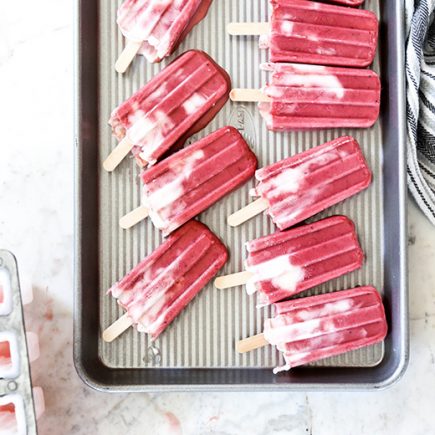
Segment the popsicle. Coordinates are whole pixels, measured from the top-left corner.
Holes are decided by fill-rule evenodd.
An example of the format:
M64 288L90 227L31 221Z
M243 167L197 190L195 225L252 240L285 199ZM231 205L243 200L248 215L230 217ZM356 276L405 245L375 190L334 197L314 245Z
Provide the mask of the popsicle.
M274 318L266 320L263 333L241 341L236 344L237 350L243 353L268 344L276 345L279 351L283 353L285 365L274 369L274 373L285 371L295 367L377 343L383 340L387 333L387 326L384 309L380 295L374 287L365 286L348 290L292 300L275 304L276 314Z
M212 0L125 0L118 10L117 24L127 41L127 45L115 65L115 69L120 73L124 73L137 53L143 54L151 62L158 62L172 53L197 23L201 21L206 15Z
M253 177L257 164L257 159L241 135L235 128L227 126L220 129L162 161L146 171L142 175L142 180L144 184L143 199L143 205L120 219L121 228L129 228L140 220L149 215L154 225L167 235L209 207L230 192Z
M262 90L252 89L233 89L230 94L231 101L259 102L259 110L268 128L273 131L286 131L309 130L327 128L369 128L378 120L380 105L380 81L378 76L374 71L358 69L328 67L313 65L281 64L268 63L261 65L262 69L271 73L271 81Z
M371 184L372 176L358 143L352 136L344 136L275 163L256 171L255 176L258 183L252 194L260 198L228 217L228 225L237 226L266 210L277 227L282 230L288 228L353 195L367 188Z
M364 0L329 0L330 3L334 3L346 6L349 6L354 7L362 5L364 2Z
M18 348L17 339L14 333L4 331L0 333L0 379L4 378L9 379L15 378L19 376L20 369Z
M173 146L183 144L188 137L205 127L219 111L227 100L231 84L228 74L205 53L201 51L192 50L183 54L165 68L131 97L112 112L109 123L112 127L113 134L121 141L104 162L103 167L112 172L131 149L141 166L153 165L167 151Z
M12 296L9 276L5 269L0 268L0 316L5 316L9 314L12 310Z
M335 216L289 230L265 236L247 243L246 248L248 253L245 265L247 271L216 278L215 286L221 289L245 284L248 295L258 292L257 302L260 307L285 299L306 290L360 268L364 259L364 255L358 240L353 222L344 216Z
M154 341L196 295L213 277L225 263L228 255L225 247L215 235L204 225L196 221L190 221L171 234L163 244L141 262L121 280L110 288L108 293L118 300L119 304L126 310L126 314L104 331L103 339L108 342L112 341L130 326L135 325L137 329L150 335Z
M378 36L378 21L375 14L367 10L356 9L304 0L271 0L272 12L270 23L229 23L227 31L233 35L260 35L260 48L269 49L271 62L289 62L352 67L366 67L372 63L375 55Z
M23 400L21 396L17 394L10 394L5 396L0 397L0 435L26 435L27 429L26 419Z

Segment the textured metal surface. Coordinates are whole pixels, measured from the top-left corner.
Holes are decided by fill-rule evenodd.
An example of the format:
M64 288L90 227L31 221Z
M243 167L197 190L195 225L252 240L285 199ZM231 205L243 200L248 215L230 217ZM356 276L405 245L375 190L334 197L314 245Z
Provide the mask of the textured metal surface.
M264 318L270 315L269 309L256 310L254 298L247 296L242 288L220 291L209 285L192 302L151 348L146 337L131 329L112 344L101 342L101 331L123 313L114 300L105 294L107 289L161 242L160 233L147 221L128 231L120 230L118 219L140 203L139 167L128 157L112 175L101 170L101 163L115 145L107 123L112 108L128 97L166 64L150 65L139 56L125 76L116 74L113 65L124 44L115 22L116 10L120 1L80 1L78 5L77 63L76 158L76 259L75 364L81 377L96 389L116 391L140 391L178 389L278 389L373 388L388 385L399 377L406 367L408 342L407 315L404 156L404 107L402 2L366 0L366 8L374 10L381 19L380 49L373 68L382 74L383 98L382 115L375 127L369 130L338 130L285 134L274 134L267 131L254 104L238 105L229 102L210 126L191 139L197 139L226 124L233 125L242 132L257 155L262 166L344 134L353 134L361 144L366 158L374 174L374 183L367 191L315 217L342 213L355 220L367 261L361 270L302 294L306 295L366 284L373 284L384 294L390 330L386 343L316 363L312 368L295 370L288 374L274 377L270 368L278 364L279 356L271 346L242 356L235 353L233 341L261 331ZM267 2L215 0L206 19L194 29L170 60L188 48L203 48L230 73L234 87L262 87L268 76L258 69L259 64L267 60L268 52L259 50L257 37L229 37L224 30L228 21L266 21L268 16ZM242 270L245 241L275 231L268 217L260 216L234 230L226 226L226 216L248 203L252 181L199 216L229 247L232 257L221 274ZM188 368L210 370L184 370Z
M11 379L4 379L0 378L0 397L11 395L21 397L24 405L24 411L27 427L27 435L36 435L37 433L31 381L27 349L26 336L23 316L20 290L16 260L12 254L8 251L0 250L0 272L6 276L10 283L10 287L12 294L12 309L11 313L5 316L0 316L0 332L7 332L12 333L16 336L19 358L19 374L17 378Z
M249 297L241 287L230 290L219 291L209 284L153 345L154 352L148 351L149 339L132 329L110 345L100 341L100 357L109 367L272 367L278 364L278 352L269 346L242 356L234 351L235 340L261 332L264 318L270 316L271 308L255 309L255 297ZM382 125L379 121L374 128L367 130L336 130L302 133L280 134L268 132L255 104L240 105L229 102L207 128L194 136L193 141L229 123L241 131L258 157L261 167L344 134L351 134L359 141L374 175L374 182L367 191L328 210L315 218L336 214L345 214L355 221L367 262L361 270L330 282L305 294L310 294L348 288L358 285L373 285L383 290L382 245ZM128 157L113 174L100 172L101 219L100 224L100 272L101 328L106 327L119 317L122 312L113 299L105 295L106 290L162 242L159 233L148 220L127 231L121 230L118 224L119 218L140 204L141 189L138 166ZM268 51L258 49L258 37L231 37L226 34L225 24L232 21L253 22L268 21L268 1L248 2L228 0L214 1L207 18L192 31L190 35L171 59L190 48L200 48L208 53L229 72L235 88L259 88L265 84L268 75L259 70L259 64L268 60ZM142 57L137 57L131 69L124 75L117 74L112 67L123 46L123 40L116 25L116 8L121 2L100 0L101 81L100 86L100 159L104 158L116 144L106 123L112 109L131 95L165 65L151 65ZM244 242L275 230L270 218L260 216L235 229L226 225L226 217L249 202L248 190L255 185L253 181L220 201L199 217L220 237L230 250L231 258L222 273L229 273L243 270ZM349 365L374 365L383 357L382 345L377 345L316 364ZM371 2L371 8L379 15L377 2ZM377 60L373 68L379 73L379 65ZM159 356L149 358L155 353Z

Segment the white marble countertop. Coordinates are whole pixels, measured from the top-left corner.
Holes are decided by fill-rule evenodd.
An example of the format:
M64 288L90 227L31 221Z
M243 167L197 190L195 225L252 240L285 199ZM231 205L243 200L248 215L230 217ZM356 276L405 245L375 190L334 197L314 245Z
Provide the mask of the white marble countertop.
M0 2L0 82L2 133L0 161L0 247L13 251L17 256L22 277L32 283L36 301L26 308L27 325L41 335L41 358L32 365L34 383L45 389L47 411L39 423L40 435L78 434L85 435L92 433L108 435L177 434L352 434L429 434L435 431L435 293L435 231L413 204L409 205L411 352L410 365L403 379L388 390L375 393L319 393L315 394L267 393L223 393L108 395L89 390L78 378L72 363L72 328L73 176L72 113L73 109L72 70L72 2L65 0L25 0L18 2Z

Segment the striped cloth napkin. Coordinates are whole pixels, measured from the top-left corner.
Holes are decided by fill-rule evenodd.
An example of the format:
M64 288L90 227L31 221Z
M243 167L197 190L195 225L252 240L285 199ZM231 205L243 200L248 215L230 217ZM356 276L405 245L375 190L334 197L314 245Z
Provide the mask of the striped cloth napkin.
M406 0L406 64L408 143L407 165L408 185L411 192L419 205L431 222L435 225L435 25L434 18L435 0Z

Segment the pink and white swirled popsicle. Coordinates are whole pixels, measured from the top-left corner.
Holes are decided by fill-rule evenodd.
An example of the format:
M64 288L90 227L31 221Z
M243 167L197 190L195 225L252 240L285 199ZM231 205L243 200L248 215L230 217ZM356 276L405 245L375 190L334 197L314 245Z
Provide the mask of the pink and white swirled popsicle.
M274 318L266 320L264 328L264 337L268 343L277 346L278 350L282 352L285 360L285 365L274 370L275 373L325 358L340 354L382 341L387 333L387 326L384 309L380 295L375 288L368 286L353 289L288 301L275 304L276 314Z
M285 362L284 366L275 368L274 373L290 370L292 368L374 344L383 340L388 332L384 308L379 294L375 288L370 286L365 286L343 291L296 299L275 304L275 317L265 321L263 333L240 341L236 345L237 350L242 353L250 351L268 344L275 345L283 355Z
M271 0L272 12L270 33L260 37L260 47L269 49L271 62L291 62L352 67L368 67L373 61L376 50L378 35L378 20L371 11L351 9L344 7L303 0Z
M353 222L344 216L334 216L309 224L300 226L291 230L276 233L248 242L246 246L248 253L246 261L246 270L252 274L246 285L248 294L258 293L257 303L261 306L277 302L328 281L360 268L364 259L364 255L358 240Z
M126 311L125 315L103 333L104 340L111 341L131 325L135 326L139 331L148 333L154 341L189 303L205 286L225 263L228 256L226 248L218 238L204 225L196 221L190 221L169 236L164 243L142 261L122 279L111 287L108 291ZM114 326L117 322L120 327Z
M110 171L114 169L131 149L140 166L154 165L172 146L182 145L188 137L205 127L219 111L227 100L231 84L228 74L205 53L201 51L191 50L181 55L153 78L131 97L112 112L109 123L116 138L121 141L103 165L106 170Z
M311 65L266 63L260 67L271 74L270 82L261 90L251 89L233 89L230 94L230 98L235 101L259 102L259 110L269 130L276 131L297 131L333 128L367 128L372 126L379 117L380 103L380 80L377 74L370 70L350 68L340 68Z
M257 159L241 135L235 128L227 126L220 129L165 159L142 173L143 189L143 205L122 218L120 223L123 228L128 228L147 216L149 216L156 227L160 229L165 236L205 210L229 193L253 177L257 166Z
M228 27L229 33L235 35L260 35L260 48L269 50L271 62L285 62L352 67L368 67L373 61L376 51L378 36L378 21L375 14L367 10L357 9L305 0L270 0L272 12L269 23L230 23Z
M327 208L344 200L368 187L372 179L372 175L357 141L349 136L344 136L258 170L255 175L258 183L252 194L260 198L228 217L228 223L232 226L237 226L265 210L279 229L283 230L303 221Z
M364 254L360 246L353 222L344 216L334 216L316 222L300 226L287 231L279 232L250 241L246 245L248 255L245 262L245 272L241 272L216 278L215 283L216 287L222 289L245 284L248 295L257 293L257 302L260 307L286 299L306 290L360 268L364 259Z
M330 3L334 3L346 6L355 7L362 5L364 2L364 0L329 0Z
M206 16L212 0L125 0L117 11L117 23L128 44L116 65L117 72L124 72L136 53L142 54L151 62L158 62L172 53L192 29L197 24ZM129 55L125 63L123 59L124 55Z

